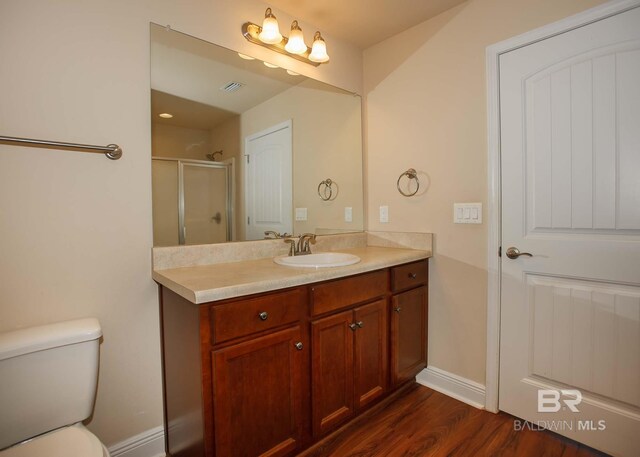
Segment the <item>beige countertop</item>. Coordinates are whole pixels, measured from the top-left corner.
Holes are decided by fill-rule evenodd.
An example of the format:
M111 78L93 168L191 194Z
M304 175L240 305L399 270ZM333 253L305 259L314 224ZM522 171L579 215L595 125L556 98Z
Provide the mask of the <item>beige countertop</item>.
M431 257L431 251L390 247L378 247L368 246L338 250L359 256L361 261L353 265L329 268L303 268L284 266L274 263L272 258L267 258L157 270L153 270L153 279L169 289L196 304L259 293L353 275Z

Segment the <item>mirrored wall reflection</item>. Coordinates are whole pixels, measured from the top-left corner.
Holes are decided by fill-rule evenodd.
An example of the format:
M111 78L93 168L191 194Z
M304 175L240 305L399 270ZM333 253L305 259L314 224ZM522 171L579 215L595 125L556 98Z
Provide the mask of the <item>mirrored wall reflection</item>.
M154 245L198 244L261 239L274 233L298 235L307 232L323 234L363 230L361 97L279 68L269 68L260 61L243 59L235 52L172 30L151 24L151 75ZM328 179L333 183L331 199L319 186Z

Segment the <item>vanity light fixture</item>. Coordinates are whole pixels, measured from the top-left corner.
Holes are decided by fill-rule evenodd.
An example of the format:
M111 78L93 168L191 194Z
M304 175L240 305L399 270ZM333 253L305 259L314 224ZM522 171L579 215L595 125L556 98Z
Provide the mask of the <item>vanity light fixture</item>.
M295 72L291 70L286 70L287 73L292 76L299 76L300 74Z
M277 20L273 14L271 8L267 8L265 12L265 18L262 26L249 22L244 23L242 27L242 33L245 38L252 43L265 47L271 50L288 56L300 61L316 66L329 61L329 57L326 48L326 44L319 31L315 32L314 41L311 49L305 44L302 30L296 19L291 25L291 32L290 37L285 37L280 34Z
M266 67L271 68L279 68L279 66L272 64L268 62L264 61L263 63Z
M287 42L285 46L285 50L290 53L299 55L303 54L307 51L307 47L304 41L303 33L301 29L298 24L297 20L294 20L291 26L291 32Z
M255 58L238 52L239 53L237 53L239 57L245 60L255 60Z
M326 44L319 31L315 33L315 34L311 52L308 58L314 62L323 63L329 61L329 57L326 50Z
M173 115L169 113L161 113L160 112L159 117L166 119L170 119L173 118Z
M262 27L261 31L259 33L258 37L261 42L268 44L276 44L281 42L283 38L279 31L279 26L276 17L272 13L271 8L267 8L265 12L265 16Z

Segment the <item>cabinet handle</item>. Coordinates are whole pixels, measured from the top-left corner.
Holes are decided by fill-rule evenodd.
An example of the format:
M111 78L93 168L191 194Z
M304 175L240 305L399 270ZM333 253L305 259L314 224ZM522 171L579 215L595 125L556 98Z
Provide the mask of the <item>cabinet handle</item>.
M358 328L362 328L364 324L363 321L359 321L357 322L356 323L356 324Z
M358 324L353 323L349 324L349 328L353 331L357 330L358 326L356 325Z
M297 350L302 350L303 348L303 343L301 342L296 342L298 343L294 343L296 344L294 345Z
M268 316L268 313L263 311L264 312L260 312L258 316L263 321L267 320Z
M410 279L415 279L417 278L417 274L415 273L409 273L408 276Z
M398 313L400 313L400 312L402 308L401 307L397 307L392 310Z

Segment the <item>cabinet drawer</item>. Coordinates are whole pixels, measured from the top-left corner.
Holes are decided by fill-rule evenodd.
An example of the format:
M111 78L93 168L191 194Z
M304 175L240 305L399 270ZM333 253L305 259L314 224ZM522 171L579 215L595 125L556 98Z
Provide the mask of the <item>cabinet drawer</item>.
M312 301L312 315L318 315L383 296L388 291L388 270L381 270L373 272L325 283L312 287L311 291Z
M427 260L425 260L394 267L391 270L392 291L396 292L412 288L413 287L426 284L428 280L428 265Z
M212 332L212 344L216 344L221 342L259 332L301 320L306 314L306 293L304 288L287 291L234 302L212 307L210 315Z

